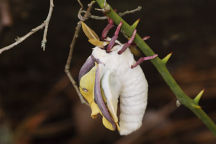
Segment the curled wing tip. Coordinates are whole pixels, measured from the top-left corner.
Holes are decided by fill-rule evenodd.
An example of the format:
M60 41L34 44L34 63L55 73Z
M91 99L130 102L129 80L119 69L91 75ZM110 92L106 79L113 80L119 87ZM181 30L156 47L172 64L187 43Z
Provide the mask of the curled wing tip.
M82 76L89 72L94 66L95 64L95 60L91 57L93 56L89 56L85 62L82 66L80 70L78 78L79 82L80 82Z

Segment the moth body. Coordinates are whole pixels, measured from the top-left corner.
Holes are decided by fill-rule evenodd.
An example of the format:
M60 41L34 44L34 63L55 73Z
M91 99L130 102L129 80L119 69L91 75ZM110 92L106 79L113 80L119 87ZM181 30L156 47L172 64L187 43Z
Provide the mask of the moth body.
M138 66L132 69L131 65L135 63L134 57L128 48L123 54L119 55L118 52L122 47L123 45L118 42L120 44L113 47L111 52L107 53L105 50L98 47L93 48L93 50L92 54L95 58L100 60L100 61L104 66L105 71L110 71L110 72L119 82L117 86L119 90L119 94L118 94L120 101L120 121L119 119L120 133L122 135L126 135L136 130L142 125L142 121L145 110L146 109L147 101L148 85L144 74L140 66Z
M135 131L141 127L143 118L147 104L148 83L142 70L139 65L141 62L155 58L157 55L142 57L136 62L132 53L129 48L129 47L133 45L133 42L136 36L136 28L133 32L130 38L127 43L122 44L117 40L121 27L123 23L121 21L117 27L113 37L112 38L106 37L108 32L113 26L112 20L109 20L109 23L103 31L102 34L102 42L99 38L95 32L89 28L86 24L82 22L82 27L84 32L88 38L90 43L94 45L92 53L88 58L81 68L79 75L80 92L88 103L92 110L91 117L94 118L99 114L102 116L102 121L104 126L108 129L113 131L117 129L121 135L127 135ZM119 116L117 112L118 106L120 106L120 111Z

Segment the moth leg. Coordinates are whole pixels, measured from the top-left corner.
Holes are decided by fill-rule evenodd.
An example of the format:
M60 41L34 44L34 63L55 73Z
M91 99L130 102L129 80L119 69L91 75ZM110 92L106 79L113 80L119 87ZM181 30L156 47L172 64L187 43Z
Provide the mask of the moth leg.
M153 59L159 55L156 54L152 56L143 57L139 58L139 59L135 64L131 65L131 67L132 69L136 67L136 66L140 64L144 61Z
M101 38L102 38L103 41L107 36L107 35L111 28L112 29L114 25L113 22L113 20L109 18L108 17L108 22L107 26L103 29Z
M110 42L106 49L107 52L111 52L112 47L114 46L116 40L117 40L122 24L122 22L120 22L115 32L115 33Z
M150 37L150 36L145 36L141 39L145 41L151 38Z
M118 54L121 54L131 45L135 38L137 30L136 32L136 28L133 32L133 33L129 41L125 44L124 45L121 50L118 51Z
M151 38L150 36L145 36L141 39L145 41ZM136 45L133 41L131 45L132 46L136 46Z

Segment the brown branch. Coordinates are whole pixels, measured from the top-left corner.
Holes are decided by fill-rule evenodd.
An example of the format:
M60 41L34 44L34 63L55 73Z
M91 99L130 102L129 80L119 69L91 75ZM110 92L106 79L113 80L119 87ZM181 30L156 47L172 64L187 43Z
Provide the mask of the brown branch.
M119 13L119 17L120 15L121 17L128 14L134 13L141 10L142 8L142 6L138 6L136 9L130 10L124 11L126 12Z
M82 3L78 0L79 3L81 7L78 14L78 18L81 20L77 23L77 26L76 26L74 35L70 45L70 48L67 60L65 67L65 72L68 77L70 80L78 95L80 99L81 103L85 103L86 105L86 103L81 94L79 90L79 88L76 83L73 77L70 72L70 68L72 57L73 52L76 41L76 40L78 37L80 31L81 25L81 21L84 21L89 18L90 14L90 12L95 1L92 1L89 5L88 3L88 8L84 16L82 18L81 14L83 7Z
M45 50L47 39L46 40L47 36L48 28L49 24L52 14L54 5L53 0L50 0L50 6L47 18L46 19L44 22L45 26L44 30L43 39L41 45L41 46L43 50L44 52Z
M125 16L125 15L134 13L141 10L142 8L143 7L139 6L137 8L132 10L128 10L124 12L120 12L119 15L121 16ZM91 15L90 13L90 18L98 20L103 20L107 19L107 16L99 16ZM85 14L85 11L81 11L84 12ZM96 10L98 10L97 8Z
M33 34L41 29L43 29L45 26L44 34L42 42L42 48L44 43L44 48L45 46L46 39L48 28L49 22L52 14L54 3L53 5L53 0L50 0L50 6L48 15L45 21L40 25L34 28L28 33L25 35L21 37L17 38L15 42L7 46L0 49L0 54L3 53L3 52L11 49L17 45L21 43Z
M0 54L3 52L11 49L17 45L21 43L33 34L43 28L45 25L43 22L42 24L34 28L28 33L25 35L21 37L16 38L16 42L13 43L7 46L0 49Z

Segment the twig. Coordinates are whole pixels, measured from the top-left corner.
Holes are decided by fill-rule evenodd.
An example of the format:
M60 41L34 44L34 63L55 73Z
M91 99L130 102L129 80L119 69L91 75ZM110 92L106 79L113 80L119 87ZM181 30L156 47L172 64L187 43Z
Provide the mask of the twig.
M25 35L21 37L17 38L15 42L7 46L0 49L0 54L3 53L3 52L11 49L17 45L21 43L33 34L41 29L43 29L45 27L43 40L42 41L42 46L43 44L46 40L47 33L48 27L49 22L52 14L54 3L53 5L53 0L50 0L50 6L48 15L45 21L40 25L34 28L28 33Z
M120 12L119 15L121 16L125 16L125 15L134 13L141 10L142 8L143 7L139 6L137 8L132 10L128 10L124 12ZM107 16L98 16L90 14L90 18L98 20L103 20L107 19ZM82 11L81 13L86 13L86 11Z
M45 21L44 20L45 26L44 30L43 39L41 45L41 46L44 52L45 50L47 39L47 35L49 23L52 15L54 5L53 0L50 0L50 6L49 10L48 15Z
M154 64L154 65L172 91L180 102L182 104L192 111L208 128L216 137L216 126L214 122L203 110L198 104L197 102L196 102L184 93L184 92L177 83L168 70L163 60L158 57L150 61ZM121 21L123 23L122 27L122 31L129 37L131 36L133 32L133 28L118 15L110 6L110 11L106 15L114 21L114 23L118 25ZM153 50L147 45L137 33L134 41L136 44L140 49L146 56L151 56L155 54ZM104 4L104 0L96 0L99 6L103 9L105 5Z
M137 8L132 10L128 10L124 12L121 13L120 11L119 16L121 16L121 17L128 14L134 13L141 10L142 8L142 6L138 6Z
M0 49L0 54L5 51L9 50L17 45L21 43L30 36L44 27L45 25L43 22L42 24L34 28L28 33L25 35L21 37L16 38L16 42L13 43L7 46Z
M83 97L80 92L78 87L73 77L70 72L70 68L72 57L73 52L76 41L76 40L78 37L78 35L80 31L81 25L81 21L84 21L89 17L90 13L90 12L95 1L92 1L89 5L88 3L88 8L84 16L82 17L80 14L81 10L82 12L83 7L82 3L78 0L79 3L81 7L79 11L78 16L80 20L77 24L77 26L76 26L74 35L70 45L70 48L67 60L65 67L65 72L68 77L70 80L78 95L80 99L81 103L83 103L87 104L83 98Z

